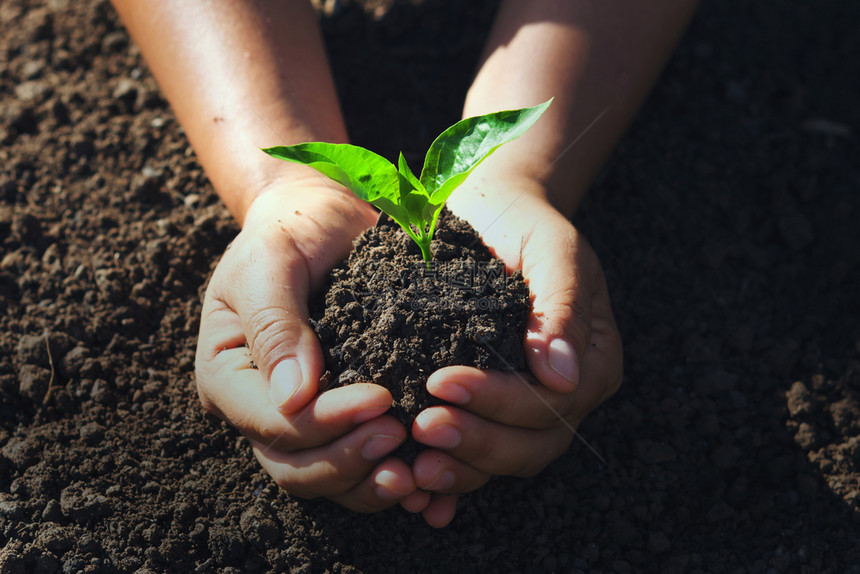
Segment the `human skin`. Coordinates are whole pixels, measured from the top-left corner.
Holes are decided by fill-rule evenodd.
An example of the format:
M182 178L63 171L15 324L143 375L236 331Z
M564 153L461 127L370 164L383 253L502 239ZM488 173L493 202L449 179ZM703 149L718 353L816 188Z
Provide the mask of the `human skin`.
M542 385L532 387L519 375L488 374L464 367L450 367L433 373L428 382L429 392L458 406L431 408L418 415L411 431L420 442L444 449L423 452L414 463L413 474L419 488L457 493L479 488L493 475L533 476L567 449L582 418L616 391L622 379L622 349L602 269L595 253L569 220L590 184L641 105L698 4L689 0L659 0L647 3L624 0L571 1L535 0L528 2L507 1L502 4L465 103L464 117L531 105L555 97L542 118L523 137L501 148L478 168L447 203L454 212L468 221L510 269L521 269L533 296L533 311L528 320L525 350L530 371ZM441 523L453 516L454 501L441 499L423 513L430 523Z
M522 269L534 300L524 346L531 374L540 385L523 384L523 376L449 366L429 378L427 390L453 404L422 411L409 431L386 412L392 401L387 389L360 383L319 394L317 383L324 366L318 342L307 320L308 293L322 285L329 270L347 255L353 238L375 222L375 210L305 166L275 161L259 151L260 147L315 141L344 142L348 140L313 11L307 2L112 1L175 111L215 189L242 228L213 273L203 306L196 367L198 390L203 406L232 424L250 440L259 463L285 490L302 497L324 496L355 511L374 512L399 503L437 528L448 524L455 514L457 495L478 488L493 475L534 475L566 450L581 419L618 389L622 374L621 345L599 260L568 219L653 83L694 8L694 1L504 1L467 99L463 117L533 105L554 96L554 103L529 133L491 156L449 200L450 209L473 224L490 248L512 269ZM429 447L410 467L390 454L409 433Z

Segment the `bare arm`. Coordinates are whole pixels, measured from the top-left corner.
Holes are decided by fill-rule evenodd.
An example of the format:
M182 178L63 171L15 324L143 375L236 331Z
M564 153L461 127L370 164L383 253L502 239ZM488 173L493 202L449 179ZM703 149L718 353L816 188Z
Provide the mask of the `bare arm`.
M491 475L533 476L566 450L581 419L618 389L623 373L622 345L613 315L606 282L596 254L568 220L591 182L648 92L695 7L695 0L504 0L465 105L464 117L533 105L555 96L554 104L525 136L507 145L486 160L448 202L454 213L466 218L507 266L522 270L534 300L523 347L531 372L542 385L524 385L520 375L483 372L463 367L448 367L431 375L427 390L459 407L431 407L418 415L411 433L421 442L437 449L421 453L412 467L419 488L454 494L478 489ZM429 524L443 525L454 516L456 497L436 497L423 512Z
M280 178L317 177L306 167L274 161L258 150L262 147L313 141L346 142L347 136L314 13L308 2L295 0L258 2L207 2L199 0L112 0L122 20L140 48L158 82L174 110L215 189L240 224L251 201Z
M306 0L233 0L226 2L194 0L113 1L176 113L216 190L243 228L219 262L206 289L197 347L196 380L203 407L236 426L248 439L260 464L280 486L301 497L325 496L355 511L373 512L397 503L420 510L429 497L417 491L409 469L402 461L386 456L405 439L405 427L386 413L391 404L390 392L376 385L355 385L318 394L318 381L324 365L319 343L307 320L308 294L350 250L353 238L375 221L375 210L308 168L271 159L259 147L315 140L345 142L347 137L313 11Z
M556 206L564 215L570 216L652 86L696 7L696 0L658 0L643 2L628 0L534 0L527 2L507 0L502 6L465 105L464 117L536 104L554 95L555 100L541 121L520 140L502 148L482 166L482 174L494 173L502 177L525 177L542 182L553 193Z

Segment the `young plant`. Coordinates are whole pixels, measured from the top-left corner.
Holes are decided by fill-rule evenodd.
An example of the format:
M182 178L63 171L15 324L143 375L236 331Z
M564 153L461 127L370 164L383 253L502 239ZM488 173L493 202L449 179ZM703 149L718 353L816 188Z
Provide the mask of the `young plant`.
M347 188L359 198L372 204L395 220L418 245L429 269L431 257L430 245L438 218L443 206L452 193L482 161L502 145L519 137L531 127L550 104L551 100L534 107L505 111L464 119L442 132L431 145L427 153L420 177L414 176L401 152L397 167L383 157L359 146L318 142L312 142L289 146L279 146L263 149L268 154L276 158L309 166Z

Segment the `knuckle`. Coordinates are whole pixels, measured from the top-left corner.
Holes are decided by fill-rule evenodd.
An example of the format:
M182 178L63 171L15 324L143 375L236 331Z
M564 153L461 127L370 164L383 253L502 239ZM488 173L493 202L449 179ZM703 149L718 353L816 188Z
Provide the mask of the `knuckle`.
M491 469L497 465L497 453L501 452L505 452L504 445L500 444L497 439L493 439L488 435L480 435L476 443L472 446L469 465L479 469Z
M518 478L530 478L535 477L538 473L545 468L545 465L539 465L533 462L528 462L530 463L524 465L517 471L511 475Z
M505 400L501 393L496 393L492 394L488 393L481 396L482 404L480 413L482 417L490 421L495 421L499 422L504 421L509 418L510 411L518 406Z
M313 498L323 496L328 498L349 497L350 493L363 478L366 473L360 468L336 460L321 464L312 464L308 467L303 469L290 468L277 477L276 481L280 487L292 494L305 498Z
M541 305L536 304L535 314L548 324L549 331L561 334L571 338L574 345L579 351L583 351L591 340L592 320L592 311L591 298L584 296L573 284L558 289L545 297Z
M209 413L223 419L224 416L210 392L209 386L206 382L210 380L209 370L199 360L195 367L195 384L198 398L203 408Z
M577 349L581 351L585 350L590 343L591 339L591 308L590 304L580 299L574 299L570 305L570 312L568 317L563 323L562 327L567 335L571 337L574 345Z
M545 445L535 445L535 448L527 458L521 462L512 475L521 478L529 478L535 476L549 464L550 459L547 454Z
M251 238L245 237L240 234L225 252L216 267L209 282L206 295L221 299L223 292L228 292L245 283L261 260L264 247L262 242Z
M336 466L328 468L325 476L320 476L315 473L313 477L299 476L299 473L289 472L276 479L279 486L291 494L302 498L309 499L324 497L335 499L341 498L348 494L351 489L355 487L359 479L351 476ZM361 510L349 507L359 512L372 512L372 510Z
M289 443L294 442L294 436L289 428L277 427L252 417L247 417L246 422L249 426L243 427L246 431L251 432L257 437L259 441L269 446L278 448L278 450L285 452L293 452L296 448L294 443L291 447Z
M529 455L513 475L522 478L527 478L534 477L565 452L572 439L572 434L564 425L557 425L560 427L552 431L543 440L535 441L534 448Z
M359 496L357 493L347 493L346 495L329 497L334 501L346 508L354 512L364 514L370 514L378 512L393 505L394 503L381 500L377 498L370 500L366 497Z
M246 330L250 333L249 346L257 362L268 371L278 360L291 351L290 339L289 335L294 325L290 315L283 308L273 307L264 307L253 312L246 320Z
M283 454L289 454L297 452L301 447L296 444L296 433L294 428L280 421L276 423L267 419L265 415L257 412L234 413L234 418L229 422L245 436L252 437L266 449L275 450Z
M529 389L528 403L525 398L520 402L524 405L523 414L516 422L516 426L518 426L537 431L544 431L554 427L558 424L560 419L576 405L576 398L569 393L558 393L544 387L538 382Z
M364 478L364 474L363 469L353 467L352 465L347 465L335 464L331 469L331 474L327 482L329 486L328 490L333 494L342 494L353 488L359 482Z
M201 389L198 384L198 397L203 408L209 413L216 416L221 417L222 415L219 408L216 405L214 401L210 398L206 392Z
M535 423L530 427L539 431L545 431L553 428L558 425L560 421L559 418L571 408L565 404L560 405L556 405L552 408L546 408L542 409L535 419ZM566 403L570 403L570 400L568 396L564 396L563 399Z
M234 425L222 407L230 406L224 404L223 397L219 397L223 392L225 385L229 385L230 379L230 364L227 360L205 359L199 351L195 364L195 387L201 404L206 411Z
M214 414L215 407L214 402L210 396L207 388L203 381L203 377L198 369L195 375L196 387L198 398L204 409Z
M252 411L235 412L231 413L228 422L243 434L248 435L260 436L258 432L257 415Z

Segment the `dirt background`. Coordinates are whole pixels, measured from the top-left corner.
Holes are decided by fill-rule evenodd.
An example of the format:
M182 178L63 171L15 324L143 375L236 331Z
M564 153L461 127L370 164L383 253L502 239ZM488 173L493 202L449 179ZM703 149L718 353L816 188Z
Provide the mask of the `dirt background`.
M247 445L235 431L202 413L193 390L193 356L202 285L236 228L220 207L177 124L133 46L105 0L0 3L0 530L0 572L354 572L525 571L570 572L859 572L860 565L860 192L858 73L860 3L830 0L817 2L706 0L658 86L576 217L604 262L626 348L626 381L620 392L580 427L607 465L576 441L566 456L532 480L497 479L462 501L455 522L438 532L398 509L371 516L349 514L324 501L302 502L283 494L259 471ZM421 3L349 5L322 22L353 140L391 157L399 150L421 154L433 136L455 119L496 3L427 0Z

